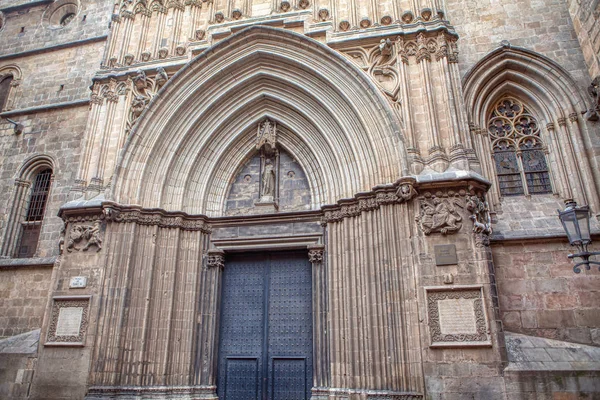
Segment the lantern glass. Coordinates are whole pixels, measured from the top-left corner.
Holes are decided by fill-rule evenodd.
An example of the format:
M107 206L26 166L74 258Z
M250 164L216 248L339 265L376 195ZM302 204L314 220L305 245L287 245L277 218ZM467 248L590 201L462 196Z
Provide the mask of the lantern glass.
M585 246L591 242L590 229L590 221L589 206L579 207L575 209L576 214L577 218L577 224L579 228L581 241Z
M559 217L571 245L588 245L591 241L590 235L589 214L589 206L577 207L574 205L568 205L564 212L559 211Z

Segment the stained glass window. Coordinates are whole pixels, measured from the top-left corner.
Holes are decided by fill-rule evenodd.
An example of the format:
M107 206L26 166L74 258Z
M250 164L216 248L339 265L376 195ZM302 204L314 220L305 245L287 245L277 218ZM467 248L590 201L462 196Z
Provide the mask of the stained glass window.
M545 154L545 147L540 137L540 131L537 121L520 101L511 97L505 97L498 102L494 108L488 124L488 131L492 140L493 156L500 187L500 193L504 196L551 193L552 189Z

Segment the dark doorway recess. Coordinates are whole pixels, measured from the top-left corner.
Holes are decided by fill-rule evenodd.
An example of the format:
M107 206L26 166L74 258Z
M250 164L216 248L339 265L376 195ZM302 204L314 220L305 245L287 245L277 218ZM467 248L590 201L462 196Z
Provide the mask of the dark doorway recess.
M219 352L218 392L220 400L309 400L312 383L312 273L306 252L237 253L227 257L223 274Z

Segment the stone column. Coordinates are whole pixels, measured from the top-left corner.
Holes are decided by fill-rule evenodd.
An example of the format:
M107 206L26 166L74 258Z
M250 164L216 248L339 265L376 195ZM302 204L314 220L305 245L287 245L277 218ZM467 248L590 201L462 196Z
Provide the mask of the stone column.
M225 260L223 251L218 249L209 249L205 257L206 261L201 274L200 301L200 308L198 313L197 330L198 344L196 363L196 379L195 384L201 386L206 392L206 398L211 399L218 399L216 381L217 377L218 351L218 337L220 302L220 296L222 276Z
M329 350L328 344L327 319L328 312L327 301L327 279L326 264L324 260L324 245L310 245L308 249L309 260L312 264L312 282L313 324L313 354L315 355L313 373L313 392L312 399L324 398L327 398L324 389L329 387L330 383Z

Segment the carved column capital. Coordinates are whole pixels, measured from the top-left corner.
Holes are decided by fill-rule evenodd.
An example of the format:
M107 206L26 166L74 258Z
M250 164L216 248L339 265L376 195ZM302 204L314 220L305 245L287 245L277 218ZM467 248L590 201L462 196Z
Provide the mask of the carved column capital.
M308 249L308 253L309 261L314 264L319 264L323 262L324 258L324 246L322 245L315 245L313 246L309 246Z
M224 267L225 258L224 255L224 251L219 249L212 249L207 252L207 266L208 268L212 268L217 267L221 269Z

